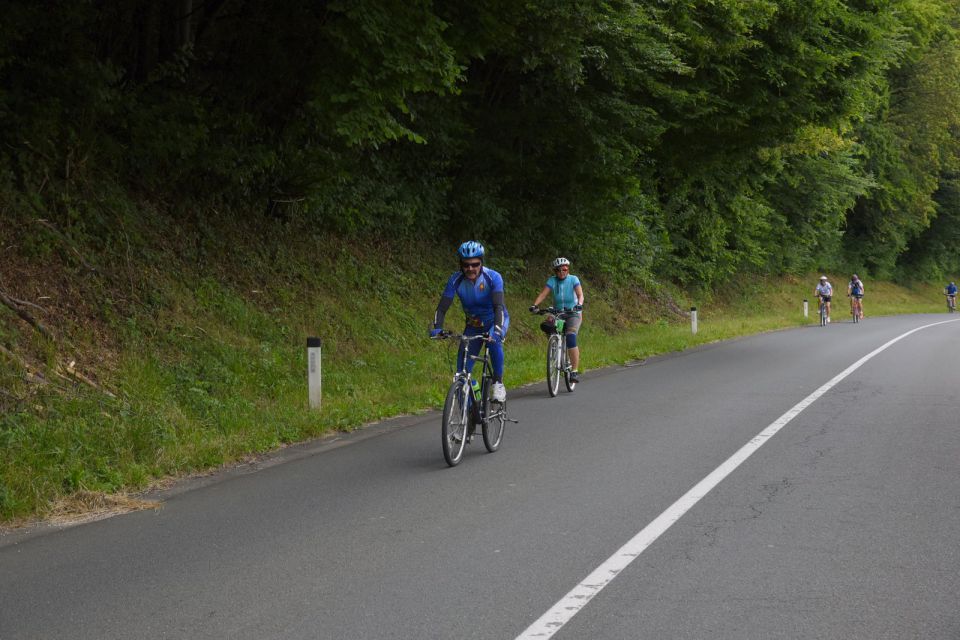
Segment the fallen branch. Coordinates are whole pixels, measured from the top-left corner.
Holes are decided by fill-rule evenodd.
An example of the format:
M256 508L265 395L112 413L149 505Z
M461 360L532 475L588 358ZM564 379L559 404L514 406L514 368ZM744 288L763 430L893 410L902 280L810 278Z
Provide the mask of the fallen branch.
M26 311L13 299L0 290L0 302L2 302L16 313L22 319L34 327L39 332L50 340L55 341L55 339L51 332L42 324Z
M8 296L13 302L20 306L29 306L34 308L44 313L47 313L47 310L39 305L31 302L22 300Z
M83 383L112 398L117 398L114 394L101 386L75 369L75 362L71 361L64 370L65 370L68 376L58 373L62 377L70 379L70 378Z

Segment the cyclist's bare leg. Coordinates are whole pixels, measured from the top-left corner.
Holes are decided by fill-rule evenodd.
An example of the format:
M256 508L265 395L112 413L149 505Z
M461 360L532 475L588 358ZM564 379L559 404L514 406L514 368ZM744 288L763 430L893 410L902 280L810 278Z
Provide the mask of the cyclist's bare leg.
M826 315L828 321L829 321L831 313L831 302L827 302L825 303Z

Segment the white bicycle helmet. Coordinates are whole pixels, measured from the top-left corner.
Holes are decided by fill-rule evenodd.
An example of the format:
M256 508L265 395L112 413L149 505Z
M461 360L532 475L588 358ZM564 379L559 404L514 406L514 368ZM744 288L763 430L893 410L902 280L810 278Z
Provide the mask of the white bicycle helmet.
M557 257L552 264L552 268L555 269L559 268L561 266L569 266L570 262L567 258L563 257Z

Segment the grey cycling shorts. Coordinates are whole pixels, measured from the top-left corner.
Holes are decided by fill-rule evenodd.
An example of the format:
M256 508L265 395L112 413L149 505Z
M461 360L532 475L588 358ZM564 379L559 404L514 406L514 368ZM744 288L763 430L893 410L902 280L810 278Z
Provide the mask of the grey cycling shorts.
M581 325L582 321L582 316L574 316L566 319L564 329L564 334L577 334Z

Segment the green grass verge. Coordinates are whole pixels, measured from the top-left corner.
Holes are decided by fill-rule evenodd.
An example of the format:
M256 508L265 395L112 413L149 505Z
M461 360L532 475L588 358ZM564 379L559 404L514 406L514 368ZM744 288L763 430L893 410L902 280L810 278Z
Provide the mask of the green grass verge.
M91 389L78 389L72 396L42 392L0 421L0 520L8 522L44 515L57 499L82 491L136 491L161 478L207 469L336 430L347 430L387 417L440 407L449 377L451 351L426 339L426 326L450 267L449 260L426 252L420 270L393 269L396 257L340 248L329 252L319 265L289 256L276 265L253 265L262 271L261 280L183 275L157 278L153 305L113 324L122 346L112 386L118 396L112 399ZM813 277L743 281L699 304L699 332L692 336L688 320L657 318L637 293L593 286L584 278L588 304L581 336L582 369L593 369L738 336L814 322L802 316L802 298L811 296ZM547 274L504 262L507 277L512 323L507 349L507 384L509 388L543 379L544 339L537 328L539 320L525 311ZM867 281L866 316L943 311L939 285L921 285L911 288ZM323 337L323 410L307 410L305 338L312 335ZM460 313L456 307L448 314L448 328L459 329Z

